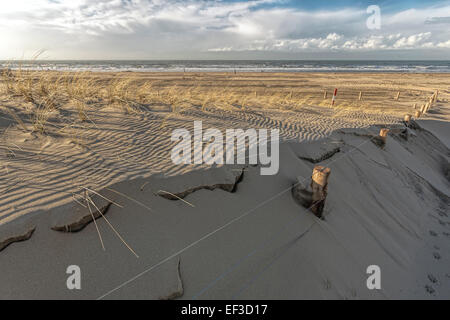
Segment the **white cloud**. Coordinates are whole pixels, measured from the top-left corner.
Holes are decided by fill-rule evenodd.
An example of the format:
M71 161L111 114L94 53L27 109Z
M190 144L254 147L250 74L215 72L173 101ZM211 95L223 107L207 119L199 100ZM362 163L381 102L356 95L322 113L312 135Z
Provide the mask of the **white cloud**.
M450 40L449 40L445 42L441 42L437 44L437 47L442 48L450 48Z
M450 6L432 7L419 10L411 9L387 15L381 7L382 21L380 30L373 31L366 28L367 12L363 10L350 8L331 11L308 11L292 8L260 5L269 3L276 4L278 0L242 1L231 2L192 0L72 0L68 1L46 0L16 0L3 3L0 10L0 38L7 41L0 41L0 58L10 58L20 56L23 51L35 51L46 47L49 58L135 58L172 57L175 53L181 57L195 58L201 52L265 51L284 52L318 52L388 50L449 49L450 28L441 25L450 14Z
M395 42L393 46L395 48L416 48L419 46L423 45L425 41L429 39L431 36L431 32L427 32L425 33L421 33L413 35L411 35L407 37L402 37Z
M256 40L247 45L232 47L214 48L209 50L213 52L228 51L282 51L299 52L307 50L311 51L330 50L340 50L344 51L349 50L353 51L384 50L411 49L416 49L425 48L429 49L436 48L450 48L450 41L435 43L428 41L432 36L431 32L427 32L406 36L399 34L393 34L384 36L356 37L349 39L335 33L328 34L325 38L309 38L290 40L291 39L275 40Z

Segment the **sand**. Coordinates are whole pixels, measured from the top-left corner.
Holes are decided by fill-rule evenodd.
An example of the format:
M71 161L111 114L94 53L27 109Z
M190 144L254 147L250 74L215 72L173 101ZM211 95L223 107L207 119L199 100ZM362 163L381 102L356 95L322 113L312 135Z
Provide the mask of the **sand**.
M0 211L0 243L10 244L1 250L0 298L115 299L119 298L160 299L178 298L233 299L347 299L450 298L450 222L448 218L449 195L449 79L448 75L384 74L245 74L233 76L222 74L138 74L140 81L155 79L166 86L201 84L215 88L234 85L233 90L274 92L283 91L306 97L299 107L290 109L255 105L245 108L190 107L174 113L165 105L144 105L137 113L107 106L88 110L90 121L74 128L73 137L25 132L5 109L13 106L17 115L26 120L28 105L19 98L1 97L2 165ZM280 172L274 176L261 176L258 166L177 166L170 161L170 132L177 127L192 129L193 120L202 120L204 127L227 128L279 128L282 141L280 149ZM317 163L332 168L324 221L318 219L292 199L291 186L298 181L309 183L314 161L336 147L340 151ZM405 113L414 113L413 104L420 104L437 89L441 90L438 100L405 139L401 121ZM67 290L65 269L74 263L82 269L82 290ZM368 290L366 268L374 263L382 269L382 290ZM393 129L384 148L380 149L371 139L384 125ZM86 190L91 194L92 200L104 216L92 204L91 211L98 218L94 224L89 210L78 203ZM69 105L50 118L55 125L72 112ZM331 89L339 87L337 105L329 106ZM183 200L168 200L160 191L183 195ZM358 100L359 91L364 91L363 101ZM327 100L323 99L323 90L328 90ZM400 90L400 100L394 100ZM99 239L97 226L105 249Z

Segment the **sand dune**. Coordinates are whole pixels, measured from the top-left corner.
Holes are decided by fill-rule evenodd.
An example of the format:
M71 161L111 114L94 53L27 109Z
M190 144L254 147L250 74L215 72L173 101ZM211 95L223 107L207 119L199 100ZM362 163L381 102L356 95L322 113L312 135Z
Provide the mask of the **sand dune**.
M147 74L140 77L181 86L193 81L217 88L223 80L238 90L255 91L253 82L270 90L301 90L310 97L293 109L272 107L222 108L190 106L173 113L167 105L144 104L137 113L109 106L87 110L89 121L74 123L63 134L25 132L6 109L10 107L27 123L27 106L17 105L18 100L3 99L0 122L4 129L2 136L0 214L0 262L2 266L0 298L208 298L212 299L259 298L450 298L449 252L450 236L448 213L450 190L449 176L448 75L301 75L240 75L230 80L228 75L157 75ZM242 166L210 168L205 165L174 165L170 158L172 130L180 127L193 130L193 120L202 120L204 128L278 128L282 139L280 172L275 176L259 176L259 167L245 166L242 179L234 180ZM314 164L328 165L332 170L324 222L294 202L290 190L298 178L308 184ZM420 104L434 89L441 89L440 97L431 111L417 122L419 127L408 131L407 140L400 132L405 129L401 121L405 113L414 113L413 103ZM368 291L366 285L366 266L377 263L383 271L383 291ZM67 291L65 267L78 264L83 271L83 291ZM337 82L343 90L340 103L332 107L320 96ZM75 111L68 106L51 115L49 126L61 126ZM370 139L382 127L394 128L383 150ZM79 205L87 191L98 208ZM184 201L161 195L162 190L181 197ZM365 90L364 102L356 101L360 90ZM397 90L403 90L399 102L393 99ZM97 228L100 232L106 251L102 250ZM141 275L130 283L122 284L137 275Z
M35 222L36 230L30 241L12 245L2 252L3 284L0 295L6 298L151 298L167 296L180 291L176 266L180 263L180 278L183 285L183 298L201 297L218 299L243 298L443 298L449 296L448 259L446 252L450 249L448 213L450 185L442 170L448 166L448 149L433 135L422 129L413 130L407 140L398 135L391 135L385 149L381 149L363 135L377 134L377 127L366 129L346 129L316 143L283 143L281 150L282 169L277 176L260 176L256 167L247 167L234 193L217 189L213 191L201 188L222 182L230 167L202 170L170 178L157 177L120 182L98 192L103 196L91 195L98 208L104 203L111 203L104 216L115 226L139 259L116 236L102 218L96 220L107 251L102 251L92 220L80 233L55 232L50 229L64 221L68 224L89 213L75 202L30 218L27 223ZM307 154L321 154L320 145L329 145L340 140L340 152L320 163L333 168L324 222L316 218L292 199L290 189L297 176L308 182L313 163L298 157ZM75 294L64 287L64 266L77 262L87 277L83 290ZM365 286L365 267L377 263L383 271L383 291L369 291ZM158 190L166 190L175 194L182 189L194 190L184 197L193 207L179 200L169 200L158 195ZM111 292L119 285L144 272L132 282Z

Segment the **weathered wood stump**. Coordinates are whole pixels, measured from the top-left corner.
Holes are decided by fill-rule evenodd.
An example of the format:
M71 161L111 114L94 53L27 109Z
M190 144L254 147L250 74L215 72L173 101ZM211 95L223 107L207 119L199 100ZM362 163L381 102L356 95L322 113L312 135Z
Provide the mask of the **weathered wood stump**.
M382 148L385 146L387 137L389 131L390 130L386 128L382 128L380 131L379 136L376 136L372 138L372 140L378 147Z
M409 124L411 120L411 116L412 117L410 114L406 114L404 117L404 122L407 124Z
M322 218L325 204L326 196L327 198L328 179L332 169L322 166L316 166L313 170L311 181L309 187L305 186L301 183L301 179L293 186L292 191L292 195L296 202L307 209L310 209L317 217Z
M419 119L421 117L422 113L421 111L417 110L415 113L414 117L417 119Z
M380 132L379 136L383 138L384 141L386 141L387 136L390 130L386 128L382 128L380 131Z
M324 209L326 197L327 197L328 181L329 176L331 172L331 169L323 166L316 166L313 170L312 178L311 183L312 197L312 201L311 210L317 217L322 218L322 214Z

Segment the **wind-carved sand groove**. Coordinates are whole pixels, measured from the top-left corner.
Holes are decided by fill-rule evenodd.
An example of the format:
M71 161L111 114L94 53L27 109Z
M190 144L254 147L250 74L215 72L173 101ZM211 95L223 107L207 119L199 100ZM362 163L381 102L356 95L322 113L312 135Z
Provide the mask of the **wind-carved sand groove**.
M340 152L341 148L340 147L336 147L329 151L324 153L319 156L314 158L308 157L303 157L299 156L300 159L307 161L311 163L316 164L323 161L327 160L333 157L336 153Z
M0 252L5 249L10 245L17 242L21 242L29 240L34 232L36 228L32 227L27 231L21 234L8 237L4 239L0 239Z
M86 205L89 205L89 208L84 208L83 212L81 217L77 217L71 221L66 221L63 223L57 223L50 228L53 230L63 232L71 233L78 232L85 228L89 224L93 222L94 220L98 219L106 214L108 210L112 203L108 201L106 204L100 205L96 203L95 206L93 204L89 204L86 200Z
M160 297L159 300L173 300L182 297L184 293L183 280L182 282L180 266L181 266L181 259L178 259L177 276L177 288L175 291L168 295L164 297Z
M244 175L244 168L239 171L239 173L234 178L234 182L228 183L223 182L207 185L201 185L190 188L186 190L175 192L170 192L163 190L158 191L157 194L160 196L170 200L178 200L183 199L189 195L197 191L202 190L208 190L212 191L216 189L221 189L227 192L231 193L235 192L239 183L243 181Z

